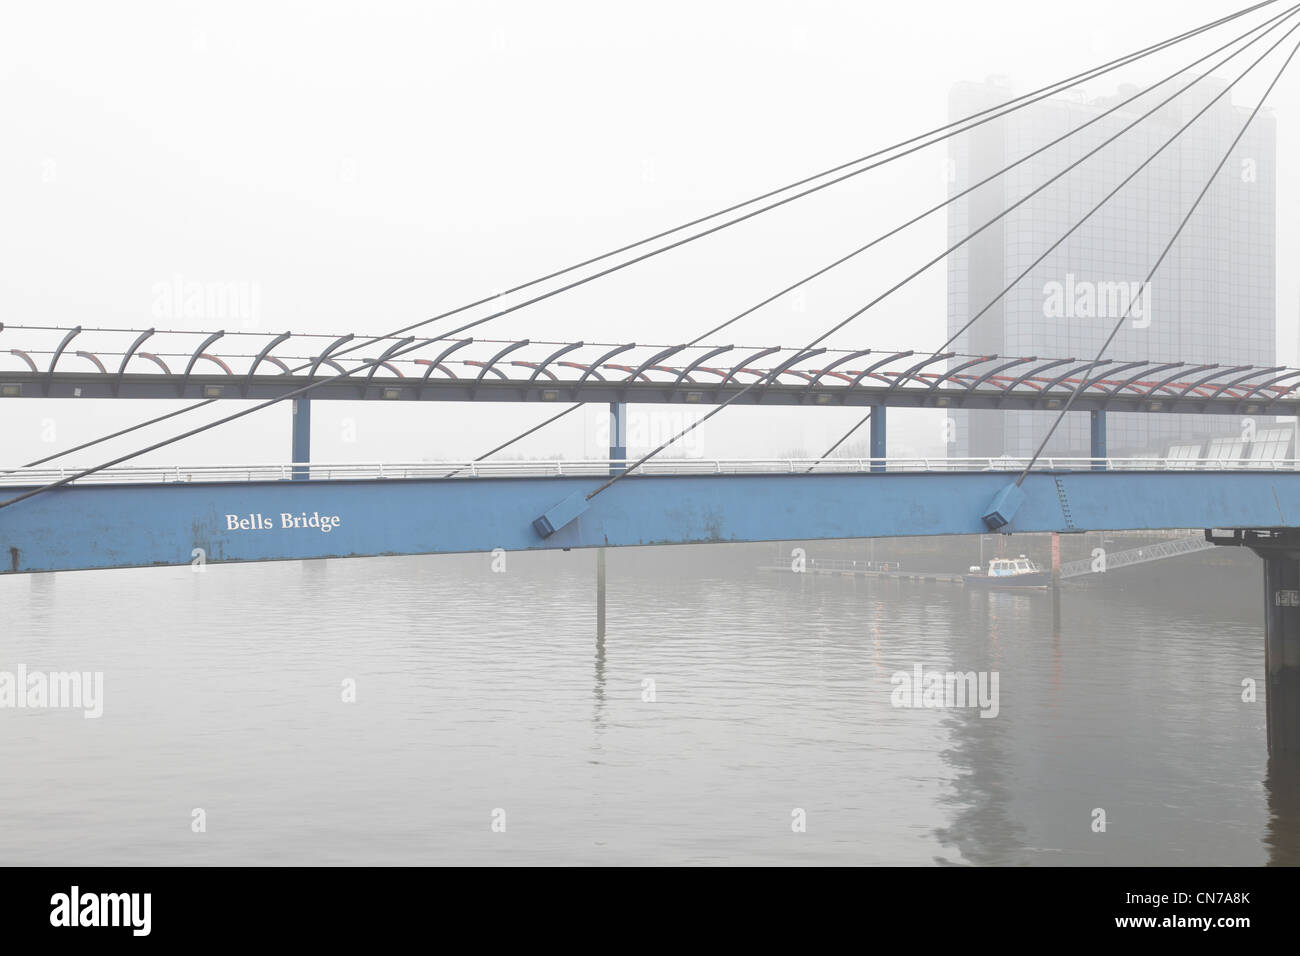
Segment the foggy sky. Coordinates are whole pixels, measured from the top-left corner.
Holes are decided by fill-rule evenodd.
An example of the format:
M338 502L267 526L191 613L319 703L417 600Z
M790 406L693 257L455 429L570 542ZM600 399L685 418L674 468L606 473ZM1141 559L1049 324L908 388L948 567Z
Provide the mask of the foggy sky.
M1043 4L1024 1L921 6L834 2L684 3L248 3L8 4L0 22L0 322L64 326L216 328L220 322L160 322L151 311L158 282L251 282L260 292L259 329L380 334L943 124L952 82L1004 74L1019 94L1233 11L1226 2ZM946 149L942 144L729 231L475 330L477 335L669 344L687 339L945 197ZM471 457L553 412L536 406L318 404L312 457L321 461ZM791 300L777 303L719 336L719 343L800 346L943 248L946 222L940 213ZM729 409L708 424L690 450L712 457L817 452L860 415L858 409ZM3 464L14 464L166 410L168 403L22 400L3 402ZM1294 221L1299 73L1289 72L1269 101L1278 118L1278 363L1296 364L1298 286ZM943 341L947 316L942 265L831 339L836 347L933 349ZM150 456L150 461L284 460L288 454L288 409L282 406ZM1090 96L1162 76L1278 10L1260 13L1084 86ZM592 409L520 444L523 454L600 455ZM893 412L890 453L941 453L939 413ZM75 457L87 465L181 429L173 424ZM1280 60L1271 61L1235 90L1234 101L1251 107ZM0 331L0 369L20 366L7 352L22 332ZM354 419L357 441L343 441L345 418Z

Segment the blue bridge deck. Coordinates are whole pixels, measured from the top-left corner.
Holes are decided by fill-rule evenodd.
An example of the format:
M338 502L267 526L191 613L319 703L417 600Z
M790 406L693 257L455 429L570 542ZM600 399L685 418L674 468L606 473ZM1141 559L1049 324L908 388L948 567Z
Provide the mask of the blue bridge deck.
M594 490L602 480L595 475L456 478L353 478L320 480L132 481L73 484L0 509L0 573L188 564L198 559L221 562L519 550L988 533L980 515L1013 475L1003 471L870 471L835 473L727 473L630 476L591 501L589 509L544 539L534 528L533 520L567 498ZM1025 498L1006 532L1080 532L1089 530L1219 528L1300 528L1300 471L1261 469L1218 470L1042 470L1029 473L1023 485ZM3 499L26 489L16 485L0 489Z

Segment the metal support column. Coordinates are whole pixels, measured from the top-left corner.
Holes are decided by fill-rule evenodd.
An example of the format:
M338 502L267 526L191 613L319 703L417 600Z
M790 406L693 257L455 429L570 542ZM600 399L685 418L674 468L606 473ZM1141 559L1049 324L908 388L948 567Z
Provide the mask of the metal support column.
M292 404L292 438L291 463L304 464L310 462L311 406L309 399L293 399ZM292 471L293 480L304 480L310 478L310 469L305 467L301 468L294 467Z
M1102 410L1091 410L1090 415L1091 437L1091 447L1090 456L1093 460L1091 470L1106 470L1107 447L1106 426L1106 412Z
M606 548L597 548L596 565L596 591L597 636L603 651L603 640L605 635L606 609Z
M1057 532L1052 532L1051 537L1051 575L1052 585L1054 589L1059 589L1061 578L1061 563L1060 534Z
M623 463L627 457L627 404L620 402L611 402L609 406L610 419L609 458L611 462L609 472L611 476L622 473L627 467ZM620 464L613 464L616 460Z
M881 405L873 408L871 412L870 423L869 456L872 460L871 469L874 473L886 471L887 444L886 431L887 419L885 406Z

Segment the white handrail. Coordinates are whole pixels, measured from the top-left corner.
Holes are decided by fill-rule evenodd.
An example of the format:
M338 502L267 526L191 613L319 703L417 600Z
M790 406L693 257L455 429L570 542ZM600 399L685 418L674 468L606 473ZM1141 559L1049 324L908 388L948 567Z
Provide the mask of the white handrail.
M79 479L80 483L152 483L286 480L302 472L317 480L382 478L391 479L464 479L490 477L556 476L565 477L609 477L612 462L607 459L582 460L531 460L398 462L219 464L114 467ZM811 471L815 474L872 473L873 465L889 473L924 472L990 472L1013 475L1029 464L1025 458L859 458L801 459L783 458L710 458L656 459L641 467L634 475L767 473L793 475ZM1042 458L1032 466L1034 471L1072 471L1076 472L1149 470L1169 472L1267 470L1300 471L1300 459L1157 458L1153 457L1118 458ZM44 468L0 470L0 486L39 485L63 479L76 471L68 466Z

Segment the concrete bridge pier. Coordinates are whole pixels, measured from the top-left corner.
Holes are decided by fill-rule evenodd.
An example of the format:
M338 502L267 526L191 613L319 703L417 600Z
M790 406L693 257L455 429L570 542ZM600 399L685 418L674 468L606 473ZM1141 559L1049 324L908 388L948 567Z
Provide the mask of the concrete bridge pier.
M1265 640L1265 690L1269 753L1275 757L1286 758L1300 755L1300 531L1290 529L1268 531L1234 531L1230 538L1217 538L1207 531L1207 539L1217 544L1231 544L1249 546L1263 560Z
M1265 602L1265 657L1269 752L1281 754L1300 754L1300 538L1296 538L1294 550L1255 549L1264 560Z
M1263 560L1265 643L1265 695L1269 757L1282 761L1293 761L1300 757L1300 529L1273 529L1269 530L1236 530L1225 536L1206 530L1206 540L1216 545L1243 546L1252 549Z

